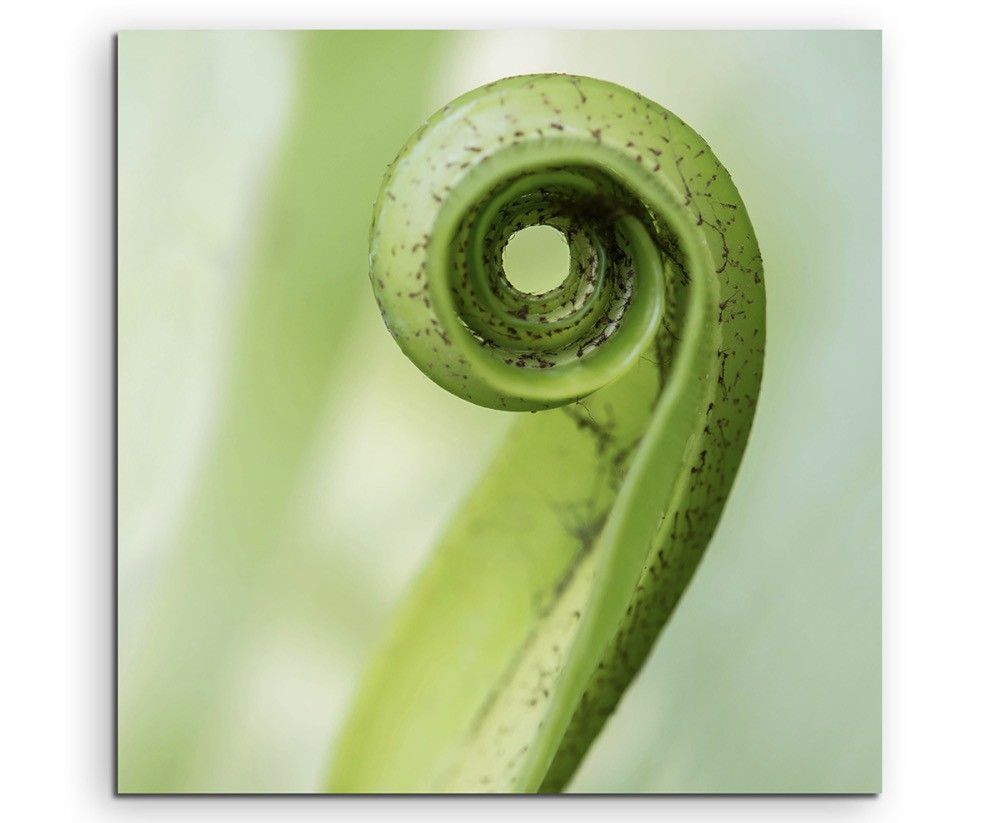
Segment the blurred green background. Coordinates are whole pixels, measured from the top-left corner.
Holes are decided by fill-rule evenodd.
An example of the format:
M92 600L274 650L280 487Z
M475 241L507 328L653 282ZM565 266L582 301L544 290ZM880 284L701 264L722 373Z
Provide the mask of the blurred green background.
M398 599L512 421L507 415L469 405L440 390L407 361L384 329L367 282L367 233L372 203L386 164L425 117L460 93L501 76L546 70L592 75L631 87L678 113L704 136L733 176L751 212L764 257L768 291L768 351L759 411L743 466L715 539L672 622L569 788L582 792L873 792L881 783L880 587L881 381L881 44L878 32L531 32L123 33L118 40L119 508L118 512L119 790L126 792L316 792L361 670Z

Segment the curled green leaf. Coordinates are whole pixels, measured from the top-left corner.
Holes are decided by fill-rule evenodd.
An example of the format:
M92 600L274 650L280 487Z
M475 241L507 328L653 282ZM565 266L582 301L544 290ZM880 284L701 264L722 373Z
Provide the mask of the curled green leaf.
M563 788L640 667L687 585L715 529L741 459L756 405L764 353L765 307L761 257L747 212L729 175L700 136L675 115L633 91L596 79L563 75L534 75L504 79L463 95L430 118L407 143L383 179L371 231L370 276L386 325L408 357L436 383L463 399L488 407L525 412L489 471L465 502L401 608L363 683L334 758L327 789L340 792L553 792ZM502 250L515 232L539 224L562 231L570 250L570 273L562 283L544 294L521 292L504 275Z

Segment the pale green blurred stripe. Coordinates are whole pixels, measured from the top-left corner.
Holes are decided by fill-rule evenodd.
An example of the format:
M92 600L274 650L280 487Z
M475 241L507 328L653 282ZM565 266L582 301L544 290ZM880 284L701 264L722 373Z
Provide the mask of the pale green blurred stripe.
M371 203L384 167L426 109L421 93L440 35L322 33L260 38L242 65L246 77L232 76L226 95L254 102L254 60L268 59L268 49L293 49L295 96L276 161L265 155L257 160L270 169L260 189L242 194L259 198L250 220L259 227L245 235L244 263L232 267L224 313L232 312L213 417L190 497L170 545L165 546L139 637L133 625L123 630L120 694L120 788L125 791L223 790L281 790L281 770L241 775L231 784L217 774L212 752L233 756L240 751L239 729L225 729L234 739L220 738L216 724L233 687L254 688L238 681L241 644L254 640L253 621L291 595L355 601L363 614L366 592L331 581L323 594L282 590L303 581L275 578L275 565L287 571L280 554L289 549L283 528L293 496L330 399L350 396L352 387L337 380L345 359L360 354L352 345L356 305L367 288L367 232ZM146 170L134 170L128 137L156 113L167 113L167 124L196 130L216 101L202 93L202 85L215 83L229 43L246 35L124 34L120 40L119 69L129 84L177 73L190 91L174 110L124 95L121 106L123 179ZM140 247L130 256L127 247L144 239L129 232L127 216L156 202L157 191L132 192L126 185L121 196L123 258L120 269L123 293L137 284L143 259ZM143 396L123 374L122 423L128 440L142 441L144 420L131 413ZM132 299L122 295L123 356L140 343L143 331L131 315ZM180 174L189 161L201 162L200 145L181 145L162 161ZM211 209L236 210L241 206L214 199L210 183L201 192ZM121 487L132 493L127 444L123 443ZM128 536L123 524L122 565L130 563ZM309 719L325 726L323 737L329 737L329 716ZM274 751L250 760L266 767ZM223 277L223 262L204 276ZM183 260L165 276L182 273ZM202 228L193 221L184 230L197 232ZM233 134L233 151L239 151L239 135ZM294 785L310 788L301 775ZM210 182L214 169L202 168Z

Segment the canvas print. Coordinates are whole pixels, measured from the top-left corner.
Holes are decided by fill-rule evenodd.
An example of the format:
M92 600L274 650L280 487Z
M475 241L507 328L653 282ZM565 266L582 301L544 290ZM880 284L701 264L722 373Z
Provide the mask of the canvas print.
M117 789L125 794L872 793L880 790L880 260L881 52L878 32L665 32L457 31L199 32L137 31L118 35L118 316Z

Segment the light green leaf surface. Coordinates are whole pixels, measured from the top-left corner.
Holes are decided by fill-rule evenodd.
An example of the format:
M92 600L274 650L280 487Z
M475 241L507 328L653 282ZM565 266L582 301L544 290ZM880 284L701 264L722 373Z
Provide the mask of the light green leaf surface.
M411 139L386 175L372 227L371 277L386 324L407 355L439 385L481 406L536 412L517 424L490 469L462 507L404 604L364 680L332 765L328 789L347 792L556 791L564 786L643 662L690 580L718 522L748 437L760 382L764 347L764 293L760 255L747 212L728 174L701 138L678 117L631 90L587 78L542 75L510 78L467 94L440 111ZM505 241L519 228L542 222L566 233L572 256L566 284L540 296L517 292L503 276L501 262Z

